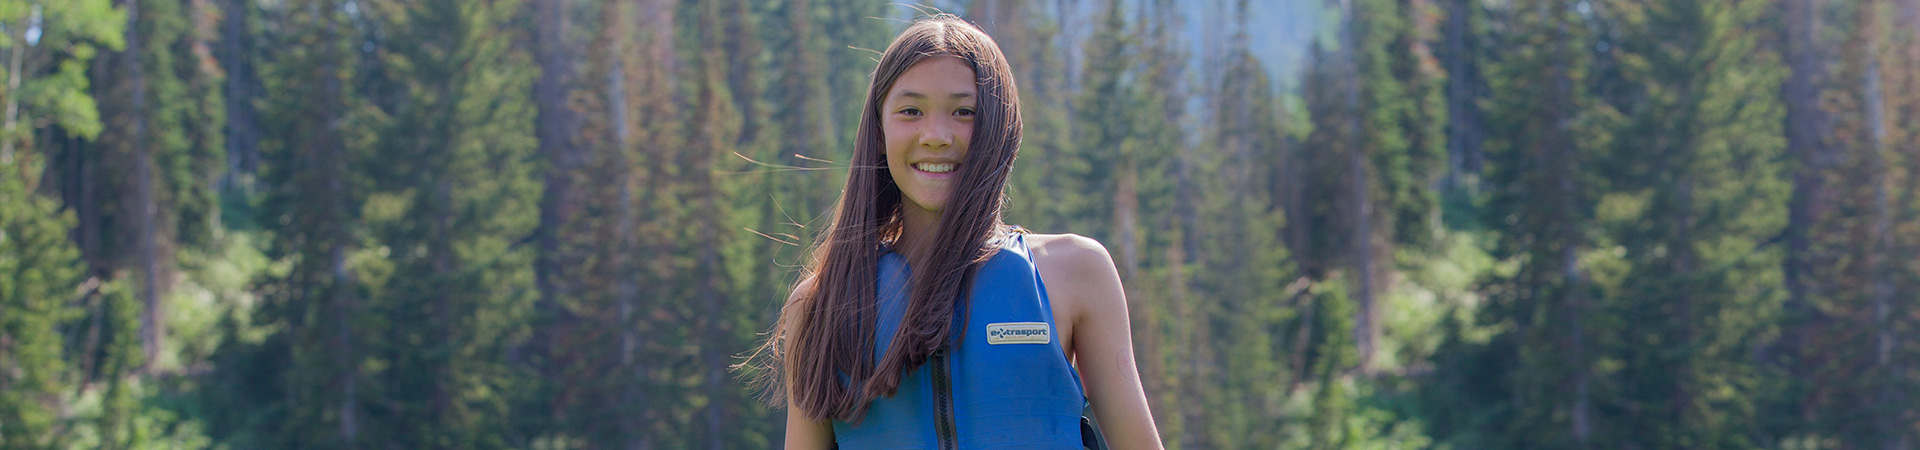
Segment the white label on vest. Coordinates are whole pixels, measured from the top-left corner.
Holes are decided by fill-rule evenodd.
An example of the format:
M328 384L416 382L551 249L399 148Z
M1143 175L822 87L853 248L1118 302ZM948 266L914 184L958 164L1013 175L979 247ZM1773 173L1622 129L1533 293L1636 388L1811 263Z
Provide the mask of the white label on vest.
M996 323L990 324L986 327L988 343L992 345L1009 344L1047 344L1051 342L1049 324L1042 322L1011 322L1009 323Z

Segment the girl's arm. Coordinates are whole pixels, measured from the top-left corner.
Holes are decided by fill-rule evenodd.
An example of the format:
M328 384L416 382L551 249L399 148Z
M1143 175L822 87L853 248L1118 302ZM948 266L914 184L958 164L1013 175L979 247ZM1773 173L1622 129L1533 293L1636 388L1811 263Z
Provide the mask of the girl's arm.
M784 448L796 450L828 450L832 445L833 439L831 426L827 422L814 421L807 418L805 413L798 408L793 406L790 400L787 412L786 434Z
M791 389L791 383L781 383L782 389L787 389L787 412L786 433L783 448L798 450L826 450L833 446L834 439L830 423L823 421L815 421L808 418L804 411L794 405ZM808 291L813 278L809 277L797 283L786 304L792 305L800 292ZM799 314L799 311L789 311L783 311L783 314ZM791 351L790 347L782 351ZM783 345L792 341L784 341ZM798 330L784 330L790 332Z
M1121 280L1109 253L1097 240L1069 234L1052 246L1049 253L1063 259L1067 289L1048 289L1073 297L1073 338L1075 359L1094 413L1110 446L1115 449L1161 449L1162 445L1149 409L1138 371L1131 341L1130 320Z

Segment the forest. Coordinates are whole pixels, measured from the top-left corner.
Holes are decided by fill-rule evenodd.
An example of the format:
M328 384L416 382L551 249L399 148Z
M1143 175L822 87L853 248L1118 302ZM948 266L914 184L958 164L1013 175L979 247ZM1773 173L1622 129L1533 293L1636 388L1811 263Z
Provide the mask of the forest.
M980 24L1008 54L1020 91L1026 133L1008 185L1008 222L1044 233L1078 233L1104 242L1124 279L1142 380L1165 446L1177 449L1906 449L1920 446L1920 50L1920 0L942 0L914 6L885 0L0 0L0 449L746 449L779 447L786 413L761 401L742 363L772 325L844 183L868 76L889 40L914 16L939 9Z

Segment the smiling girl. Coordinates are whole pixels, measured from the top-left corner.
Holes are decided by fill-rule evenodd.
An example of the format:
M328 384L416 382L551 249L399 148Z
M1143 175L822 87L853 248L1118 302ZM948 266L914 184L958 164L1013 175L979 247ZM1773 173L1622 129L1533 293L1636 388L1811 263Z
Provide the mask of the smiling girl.
M786 448L1082 448L1082 408L1089 405L1113 448L1161 448L1136 369L1123 288L1109 253L1097 240L1071 234L1034 234L1002 222L1003 191L1022 136L1020 108L1012 72L996 43L978 28L953 15L941 14L916 21L888 46L872 75L848 177L833 220L823 233L764 350L774 355L779 392L788 406Z

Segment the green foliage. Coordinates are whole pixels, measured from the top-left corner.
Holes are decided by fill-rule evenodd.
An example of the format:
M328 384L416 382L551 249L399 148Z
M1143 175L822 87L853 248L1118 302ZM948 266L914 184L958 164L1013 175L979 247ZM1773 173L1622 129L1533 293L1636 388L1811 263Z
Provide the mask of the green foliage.
M57 202L29 192L21 176L0 176L0 446L23 449L60 447L65 439L59 432L59 405L74 375L67 366L59 329L80 316L68 302L81 277L78 248L66 238L66 231L74 221L73 215L59 212ZM11 174L25 171L20 163L0 163L0 171Z
M187 4L169 1L142 1L136 32L142 34L140 53L149 74L144 87L149 96L147 110L128 113L144 115L147 132L143 137L153 152L156 172L163 181L159 199L175 209L175 223L170 240L191 246L207 245L206 238L212 238L217 201L213 183L224 171L226 160L223 136L224 114L219 75L206 69L198 54L212 37L197 34Z
M1438 397L1485 404L1478 416L1456 422L1455 444L1504 448L1614 446L1662 448L1751 447L1755 402L1770 375L1753 364L1748 352L1764 339L1780 300L1779 254L1764 244L1784 226L1787 183L1782 174L1781 106L1775 96L1785 71L1749 25L1762 18L1760 2L1703 5L1694 3L1608 4L1606 23L1624 38L1603 40L1618 51L1595 54L1589 16L1559 2L1520 3L1505 11L1504 38L1523 51L1509 53L1489 69L1489 170L1485 222L1503 237L1492 249L1513 271L1495 270L1485 284L1491 300L1477 322L1501 331L1483 344L1466 344L1441 379L1492 378L1502 382ZM1465 344L1464 329L1451 345Z
M1508 331L1477 350L1489 353L1470 357L1511 361L1510 365L1480 363L1484 368L1472 369L1504 382L1466 392L1488 402L1470 422L1489 429L1453 437L1459 446L1491 445L1525 447L1530 443L1551 442L1561 446L1581 446L1592 439L1595 337L1584 331L1608 320L1595 305L1593 283L1582 255L1594 246L1593 205L1603 179L1588 172L1607 142L1612 109L1591 99L1588 71L1594 57L1586 51L1588 37L1577 13L1564 3L1548 1L1510 5L1504 45L1525 49L1485 63L1491 98L1487 99L1488 143L1484 223L1500 237L1489 245L1493 256L1516 266L1511 273L1491 273L1483 282L1488 302L1476 319L1477 324ZM1517 404L1493 396L1502 394L1526 400ZM1498 437L1495 442L1472 442L1477 436Z
M1916 109L1916 33L1909 27L1894 24L1920 14L1914 5L1880 1L1857 1L1812 11L1812 19L1834 23L1836 30L1817 37L1817 42L1839 47L1823 57L1828 69L1817 84L1817 104L1794 103L1826 119L1819 141L1825 154L1814 153L1795 169L1796 196L1817 189L1832 200L1815 204L1796 198L1794 229L1804 240L1787 255L1803 265L1787 316L1780 325L1784 350L1775 361L1790 377L1773 385L1790 394L1771 397L1770 411L1802 411L1801 422L1782 422L1781 442L1842 448L1898 446L1913 439L1914 408L1910 399L1917 379L1910 365L1898 362L1911 356L1914 347L1899 342L1914 329L1915 317L1904 299L1920 288L1913 265L1903 255L1910 252L1917 224L1913 199L1916 152L1912 142Z
M1309 374L1319 385L1312 396L1313 410L1309 427L1312 448L1337 448L1350 446L1350 430L1345 418L1352 413L1353 405L1348 393L1351 383L1348 373L1359 361L1352 339L1354 324L1352 318L1357 312L1342 282L1330 282L1316 290L1313 306L1314 328L1313 352L1309 356Z
M1008 221L1041 232L1091 235L1109 247L1125 283L1143 384L1169 448L1876 448L1916 439L1913 292L1920 291L1920 266L1901 258L1920 248L1920 32L1920 4L1907 0L1819 1L1816 36L1782 35L1801 0L1712 2L1613 0L1355 0L1338 4L1296 80L1266 70L1275 45L1255 40L1254 2L1021 2L974 0L949 3L989 30L1009 57L1023 94L1024 145L1010 179ZM0 0L0 62L20 50L19 86L0 97L19 108L0 165L0 448L768 448L781 438L779 411L762 406L728 368L772 322L810 242L833 207L873 61L907 10L882 1L346 0ZM1789 148L1781 50L1809 40L1822 149ZM261 170L216 201L216 182L249 155L226 156L228 104L258 107ZM258 67L259 89L233 89L221 68ZM148 356L140 323L158 319L165 344ZM1809 265L1792 294L1782 265Z
M1433 188L1445 160L1441 124L1446 123L1445 111L1437 106L1441 76L1424 50L1426 37L1419 35L1413 24L1424 16L1396 0L1359 0L1353 3L1352 33L1356 33L1355 48L1345 49L1348 57L1355 59L1358 74L1360 136L1351 137L1366 157L1371 168L1369 184L1370 201L1381 205L1385 211L1381 218L1393 241L1418 246L1427 243L1433 235L1439 195Z
M1629 120L1619 132L1610 166L1624 168L1613 192L1650 195L1642 216L1607 226L1606 235L1625 249L1625 260L1633 267L1617 286L1606 286L1608 309L1636 327L1609 340L1605 362L1620 364L1611 376L1623 381L1608 387L1620 408L1647 412L1618 420L1621 443L1662 448L1750 447L1754 392L1761 378L1747 354L1778 310L1781 293L1780 253L1762 245L1785 225L1788 184L1782 175L1782 105L1775 96L1786 73L1775 53L1761 47L1762 37L1751 30L1769 6L1763 2L1701 4L1678 2L1672 4L1618 5L1623 27L1636 38L1620 41L1622 74L1641 100L1619 107ZM1691 43L1676 50L1669 42Z
M39 64L24 65L19 95L8 94L9 101L17 99L21 104L23 118L43 117L65 129L73 136L93 139L103 130L86 73L89 62L102 51L118 51L124 48L125 11L112 6L111 0L80 0L47 2L15 0L0 4L0 22L12 27L22 27L37 8L40 21L38 47L27 55ZM19 127L9 139L23 138L30 127ZM3 38L10 42L16 38L9 33Z
M27 90L36 96L28 104L43 101L70 135L84 139L85 145L55 157L69 160L99 158L93 174L65 174L75 183L101 185L106 227L98 227L108 262L114 268L132 268L140 278L151 272L162 289L175 271L173 251L180 246L206 246L216 227L217 199L213 184L225 171L221 75L202 59L211 36L194 23L206 11L178 2L143 0L106 12L90 6L73 7L68 13L98 14L90 20L119 18L125 25L128 12L138 9L130 30L118 29L123 34L108 40L97 35L110 29L92 25L75 28L89 35L74 34L73 59L59 59L43 90ZM85 56L98 51L80 39L101 40L113 52L102 53L95 69L86 73L92 80L79 79ZM90 87L96 104L75 95ZM154 230L151 236L141 236L148 229Z
M366 198L366 180L353 174L357 157L371 151L362 147L374 135L370 118L349 82L353 63L348 19L335 2L318 0L288 4L277 44L290 50L261 68L267 94L260 103L263 130L259 220L272 231L263 246L273 268L258 274L254 290L261 296L258 308L231 313L223 319L226 341L213 358L232 368L221 375L273 381L211 398L221 407L272 412L254 416L214 416L211 430L234 438L232 444L297 448L347 447L357 438L344 431L362 412L357 405L366 400L353 387L369 381L356 368L373 360L367 351L371 314L353 308L368 292L353 275L366 270L347 257L360 248L360 208L353 206ZM241 333L255 325L279 332L268 339L248 338Z
M366 346L373 359L366 365L370 403L368 438L414 448L496 448L508 446L508 396L522 381L522 370L508 364L505 353L526 336L526 319L532 300L532 249L518 244L539 224L536 203L540 193L532 125L535 111L525 88L535 76L527 54L514 46L517 1L461 2L447 1L394 4L382 10L379 25L394 31L380 55L395 93L406 100L384 106L376 135L381 177L372 178L368 206L389 206L391 211L364 211L370 237L388 253L380 254L392 267L380 284L368 286L367 307L386 320L372 325L379 338Z

